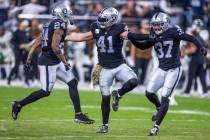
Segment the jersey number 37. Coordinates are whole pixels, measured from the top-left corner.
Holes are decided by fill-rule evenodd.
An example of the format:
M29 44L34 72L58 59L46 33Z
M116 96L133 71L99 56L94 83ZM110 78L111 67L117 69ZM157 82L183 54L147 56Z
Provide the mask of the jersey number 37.
M157 53L158 58L161 58L159 59L164 58L171 58L172 57L171 53L173 45L173 41L171 40L167 41L165 41L161 42L163 43L159 42L155 44L155 49ZM165 51L163 51L163 48L168 49Z

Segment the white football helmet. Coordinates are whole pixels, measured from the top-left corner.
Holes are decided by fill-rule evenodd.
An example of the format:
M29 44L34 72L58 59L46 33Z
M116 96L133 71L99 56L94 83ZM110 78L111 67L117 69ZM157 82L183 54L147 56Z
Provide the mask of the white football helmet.
M151 20L151 26L155 33L155 34L159 35L163 33L163 32L169 28L170 24L170 18L167 14L160 12L155 14L154 14Z
M56 19L60 19L65 22L68 22L69 24L73 24L73 14L68 5L64 4L60 4L54 7L56 8L53 8L52 13L53 18Z
M118 11L118 10L112 7L108 8L106 8L102 10L100 14L98 15L97 19L97 23L100 28L105 28L110 27L115 24L119 22L120 20L120 15Z

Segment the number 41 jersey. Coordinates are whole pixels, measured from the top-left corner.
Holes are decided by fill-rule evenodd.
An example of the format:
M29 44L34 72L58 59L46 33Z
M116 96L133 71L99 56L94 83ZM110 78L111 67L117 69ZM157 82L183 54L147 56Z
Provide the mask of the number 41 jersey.
M95 22L91 24L90 28L93 35L93 37L96 41L97 50L98 54L98 60L100 65L105 68L115 68L124 63L124 58L122 52L123 43L123 39L121 39L120 34L126 31L127 31L127 26L124 24L119 23L112 26L111 26L109 30L99 28L96 22Z
M158 58L159 62L159 68L164 69L162 70L167 70L175 68L180 66L181 65L180 58L180 41L182 40L182 36L184 33L179 26L175 26L171 28L170 28L164 32L161 36L157 37L157 39L154 44L154 48Z
M42 51L39 57L38 62L39 65L54 65L60 63L60 61L54 53L51 46L52 45L52 41L54 32L54 30L59 29L63 30L64 32L64 33L61 38L59 45L59 46L62 50L64 46L64 44L66 33L67 27L67 23L57 19L50 22L46 23L43 25L42 34L42 46L41 44Z

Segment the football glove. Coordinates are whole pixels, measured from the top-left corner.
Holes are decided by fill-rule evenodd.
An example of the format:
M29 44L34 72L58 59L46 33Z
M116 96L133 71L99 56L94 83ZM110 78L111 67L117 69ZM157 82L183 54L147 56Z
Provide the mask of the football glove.
M24 65L24 70L25 72L29 72L31 68L31 64L27 63Z
M99 84L99 79L102 68L102 66L98 64L94 67L92 74L92 78L93 86L95 86Z
M207 55L207 49L205 47L201 47L203 48L200 48L200 52L205 56Z
M157 36L154 31L152 27L150 30L149 38L153 40L156 39Z
M66 64L64 65L65 67L66 72L67 71L71 69L71 68L70 64Z

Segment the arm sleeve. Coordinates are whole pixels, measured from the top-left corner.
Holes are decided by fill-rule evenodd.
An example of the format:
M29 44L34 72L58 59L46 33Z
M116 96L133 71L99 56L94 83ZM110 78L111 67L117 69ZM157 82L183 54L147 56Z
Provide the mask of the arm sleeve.
M204 47L200 41L198 39L191 35L184 33L181 35L180 34L180 39L186 41L194 43L197 47L199 49L203 48Z
M124 32L129 31L129 29L127 25L123 23L122 23L118 25L119 30L118 28L119 32L119 34L123 33Z
M143 50L146 49L147 49L153 46L154 44L154 42L150 40L149 39L149 35L144 34L130 33L129 31L128 36L128 38L132 43L136 47Z

